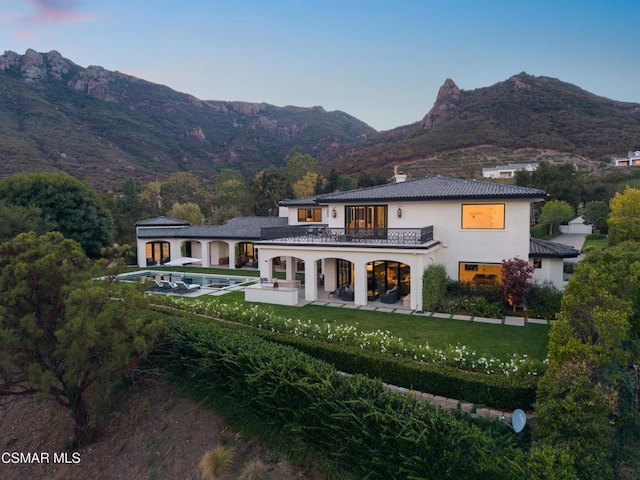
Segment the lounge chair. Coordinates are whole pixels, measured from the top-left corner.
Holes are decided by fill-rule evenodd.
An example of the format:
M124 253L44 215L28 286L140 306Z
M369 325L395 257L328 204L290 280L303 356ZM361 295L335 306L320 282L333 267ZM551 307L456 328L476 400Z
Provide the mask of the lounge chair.
M158 282L160 285L160 290L163 291L173 291L177 290L177 286L169 281L167 280L161 280Z
M175 284L179 293L183 293L190 292L197 290L201 288L201 286L197 284L188 284L183 281L176 281Z

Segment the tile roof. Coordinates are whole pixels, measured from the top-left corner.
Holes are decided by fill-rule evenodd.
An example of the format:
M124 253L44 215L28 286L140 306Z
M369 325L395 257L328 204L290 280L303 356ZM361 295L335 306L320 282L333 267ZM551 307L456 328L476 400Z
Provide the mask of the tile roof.
M418 201L460 199L496 199L519 198L544 199L546 194L543 190L483 181L436 176L431 176L418 179L369 187L352 191L332 193L318 196L316 202L321 203L335 203L349 201Z
M236 217L231 219L226 223L222 225L190 225L171 228L140 228L138 231L138 238L192 238L223 239L261 239L260 231L262 227L270 227L287 225L287 217Z
M535 257L556 258L568 258L580 256L580 252L572 247L532 237L530 240L530 250L529 257L531 258Z
M313 206L317 205L317 199L323 195L314 195L306 197L295 199L287 199L279 202L279 205L294 206Z
M135 224L136 227L141 226L185 226L192 225L188 222L183 220L165 216L159 216L149 219L140 221Z

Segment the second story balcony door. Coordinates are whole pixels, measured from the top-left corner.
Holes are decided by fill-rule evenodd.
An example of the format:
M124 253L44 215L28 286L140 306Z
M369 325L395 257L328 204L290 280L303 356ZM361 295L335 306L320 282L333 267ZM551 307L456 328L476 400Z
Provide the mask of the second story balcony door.
M370 206L346 206L346 233L350 235L361 235L361 236L382 238L386 236L387 222L387 205L374 205Z

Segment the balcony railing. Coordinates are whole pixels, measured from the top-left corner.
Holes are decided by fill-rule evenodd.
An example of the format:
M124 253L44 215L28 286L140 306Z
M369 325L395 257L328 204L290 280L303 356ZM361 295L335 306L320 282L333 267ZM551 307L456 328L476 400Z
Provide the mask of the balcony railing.
M423 245L433 241L433 226L418 228L371 228L363 229L341 228L332 228L322 225L295 225L293 226L265 227L261 229L261 239L265 241L275 241L279 243L312 244L347 244L400 246Z

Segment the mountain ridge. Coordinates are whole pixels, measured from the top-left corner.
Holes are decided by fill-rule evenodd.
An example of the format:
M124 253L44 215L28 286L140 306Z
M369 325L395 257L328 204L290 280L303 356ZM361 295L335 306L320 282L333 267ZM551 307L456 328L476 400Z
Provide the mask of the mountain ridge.
M204 100L125 74L110 71L98 66L80 67L53 50L43 55L30 49L23 55L7 51L0 58L0 122L0 135L5 139L0 158L7 167L2 175L32 170L35 162L41 170L76 172L76 176L101 189L112 188L130 175L147 182L176 171L189 171L205 179L225 167L237 168L249 176L270 165L283 165L288 151L297 146L302 152L320 156L375 133L374 129L343 111L328 112L321 107L278 107L264 103Z
M277 106L256 102L205 100L136 77L97 66L81 67L54 50L41 54L29 48L23 56L7 50L0 58L0 159L5 167L0 177L23 171L65 171L103 191L115 188L130 176L144 182L161 180L178 171L190 171L207 185L221 168L236 168L248 177L269 166L284 166L286 155L293 149L315 156L325 174L333 167L341 174L388 173L390 165L405 165L424 174L454 174L479 177L481 167L519 158L520 152L526 152L520 161L534 161L538 158L581 159L594 166L608 164L609 158L640 147L640 104L614 101L590 93L574 85L549 77L537 77L523 72L488 87L462 91L450 77L442 85L432 108L417 122L380 132L341 110L328 112L322 107ZM469 158L478 150L478 158Z

